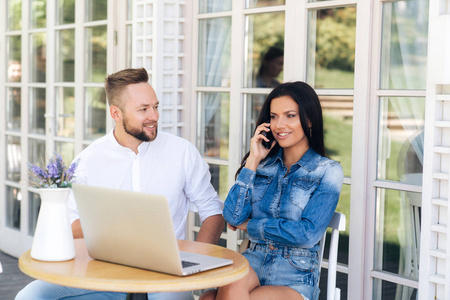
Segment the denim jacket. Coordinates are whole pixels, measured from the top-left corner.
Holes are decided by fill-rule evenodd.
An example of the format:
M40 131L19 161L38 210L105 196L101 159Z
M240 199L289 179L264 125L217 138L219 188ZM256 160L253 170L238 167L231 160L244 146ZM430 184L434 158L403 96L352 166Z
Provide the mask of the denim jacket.
M266 244L278 244L306 248L313 248L322 237L333 215L338 202L343 180L343 171L339 163L318 154L310 148L299 161L291 166L289 173L282 160L282 149L274 156L265 158L259 165L256 172L243 167L226 199L223 214L226 221L231 225L236 226L249 219L247 226L247 233L251 242Z

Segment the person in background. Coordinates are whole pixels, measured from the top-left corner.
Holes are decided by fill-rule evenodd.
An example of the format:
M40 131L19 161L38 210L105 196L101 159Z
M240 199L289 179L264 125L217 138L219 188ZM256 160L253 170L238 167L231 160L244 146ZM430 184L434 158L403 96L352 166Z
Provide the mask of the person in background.
M273 88L280 84L277 78L283 69L284 59L284 51L276 47L270 47L263 57L256 77L256 87L267 88Z
M243 254L248 260L251 267L249 273L242 279L218 289L205 292L200 299L287 299L317 300L319 295L318 281L320 273L318 245L333 215L337 205L343 181L343 171L339 163L326 157L324 143L322 111L317 94L310 86L302 82L279 84L268 96L262 107L251 142L250 151L245 156L236 174L237 178L226 199L223 214L231 230L241 229L245 231L250 241L249 247ZM268 140L268 132L273 134L274 140Z
M109 134L95 141L75 158L79 163L75 173L75 183L163 195L168 199L177 239L184 239L189 203L193 202L198 210L202 225L196 241L211 243L217 243L225 225L222 214L223 204L211 184L209 168L193 145L185 139L163 132L158 131L159 103L154 90L148 82L148 72L143 68L138 69L126 69L110 75L106 78L105 88L110 108L110 114L116 125ZM126 299L127 293L103 292L65 287L35 280L18 293L16 299L84 299ZM68 203L74 238L82 238L83 234L75 201L72 193ZM178 293L158 293L148 294L148 299L193 299L192 291Z

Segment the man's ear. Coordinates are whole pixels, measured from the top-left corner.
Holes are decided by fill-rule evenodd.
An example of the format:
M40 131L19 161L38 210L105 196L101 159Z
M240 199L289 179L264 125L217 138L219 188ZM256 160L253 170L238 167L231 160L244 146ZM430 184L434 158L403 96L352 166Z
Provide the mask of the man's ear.
M110 113L113 120L117 122L122 120L122 113L121 109L114 105L111 105L110 108Z

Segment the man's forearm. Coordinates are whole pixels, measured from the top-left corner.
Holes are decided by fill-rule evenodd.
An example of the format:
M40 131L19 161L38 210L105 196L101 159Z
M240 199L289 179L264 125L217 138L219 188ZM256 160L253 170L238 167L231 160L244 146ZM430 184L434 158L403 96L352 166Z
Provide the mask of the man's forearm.
M196 240L200 242L210 243L213 244L217 244L220 238L220 236L224 228L225 224L224 219L222 215L213 215L204 220L201 227L198 235Z
M80 238L84 238L84 236L82 231L81 224L79 218L72 223L72 228L73 238L75 239Z

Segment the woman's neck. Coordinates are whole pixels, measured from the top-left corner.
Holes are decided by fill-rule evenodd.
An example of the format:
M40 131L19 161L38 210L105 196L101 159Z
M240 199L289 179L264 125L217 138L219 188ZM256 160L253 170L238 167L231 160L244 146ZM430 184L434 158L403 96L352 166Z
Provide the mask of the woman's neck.
M300 149L296 148L283 148L283 162L286 167L287 167L288 171L289 172L292 165L298 162L309 149L309 146Z

